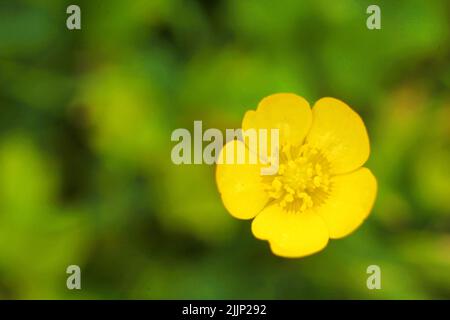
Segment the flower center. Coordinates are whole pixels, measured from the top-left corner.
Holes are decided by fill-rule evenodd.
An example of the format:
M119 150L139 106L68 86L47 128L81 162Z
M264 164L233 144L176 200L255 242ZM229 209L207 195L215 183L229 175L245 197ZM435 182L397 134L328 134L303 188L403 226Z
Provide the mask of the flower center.
M319 205L323 203L328 196L331 187L330 180L330 163L322 153L316 148L312 147L306 143L301 146L293 146L289 144L283 146L280 153L279 168L277 175L266 177L266 189L270 197L279 203L282 208L289 212L302 212Z

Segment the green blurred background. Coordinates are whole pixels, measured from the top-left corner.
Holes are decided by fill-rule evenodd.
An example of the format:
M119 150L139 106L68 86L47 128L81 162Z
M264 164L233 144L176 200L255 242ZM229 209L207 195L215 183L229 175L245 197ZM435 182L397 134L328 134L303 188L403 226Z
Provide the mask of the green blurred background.
M450 6L448 0L359 1L355 0L273 1L254 0L44 1L0 1L0 298L77 299L157 299L161 298L258 299L346 298L365 299L450 298L450 40ZM203 120L203 127L238 128L245 110L255 108L260 99L275 92L294 92L313 102L327 95L346 101L364 118L371 140L372 152L368 164L379 180L379 194L371 216L352 236L331 242L325 250L308 258L289 260L272 256L267 243L253 238L249 221L234 220L223 208L214 181L214 166L175 166L170 159L172 130L181 127L192 129L194 120ZM73 263L82 268L82 291L66 289L66 268ZM81 5L82 31L66 30L67 5ZM373 263L382 267L382 290L368 290L366 268ZM371 3L380 5L382 30L366 29L366 9Z

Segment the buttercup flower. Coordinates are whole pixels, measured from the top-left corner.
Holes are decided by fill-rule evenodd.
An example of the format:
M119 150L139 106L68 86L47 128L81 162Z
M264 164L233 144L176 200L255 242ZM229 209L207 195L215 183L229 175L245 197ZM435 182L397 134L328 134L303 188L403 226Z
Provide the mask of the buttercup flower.
M316 102L312 109L306 100L294 94L281 93L266 97L259 104L256 110L249 110L243 118L242 129L270 129L275 128L279 130L279 171L273 175L260 175L264 163L252 164L248 161L243 164L218 164L216 168L216 181L224 205L231 215L240 219L254 219L252 223L252 232L256 238L269 241L273 254L285 257L301 257L315 253L323 249L330 240L345 237L361 225L371 211L377 193L377 182L370 170L362 166L369 157L370 149L366 128L360 116L342 101L332 98L323 98ZM232 140L223 147L219 157L225 157L227 150L242 148L244 143L240 140Z

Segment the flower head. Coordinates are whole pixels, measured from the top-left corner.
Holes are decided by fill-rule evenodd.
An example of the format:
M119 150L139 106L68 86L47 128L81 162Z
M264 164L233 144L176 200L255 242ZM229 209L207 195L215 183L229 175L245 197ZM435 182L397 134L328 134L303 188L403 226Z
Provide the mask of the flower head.
M362 119L351 108L341 101L333 98L322 98L311 108L306 100L294 94L282 94L267 96L259 104L256 111L250 110L245 114L242 124L242 129L279 129L278 173L271 175L261 175L262 163L231 163L218 164L216 170L216 180L223 203L232 216L241 219L254 219L252 223L252 232L256 238L269 241L272 252L277 255L285 257L300 257L312 254L321 250L327 245L329 239L341 238L353 232L368 216L375 200L377 189L376 179L369 169L362 167L368 158L370 151L368 135ZM232 140L223 147L220 157L230 151L234 151L242 147L243 140ZM246 150L258 153L258 149L252 150L252 146L245 145Z

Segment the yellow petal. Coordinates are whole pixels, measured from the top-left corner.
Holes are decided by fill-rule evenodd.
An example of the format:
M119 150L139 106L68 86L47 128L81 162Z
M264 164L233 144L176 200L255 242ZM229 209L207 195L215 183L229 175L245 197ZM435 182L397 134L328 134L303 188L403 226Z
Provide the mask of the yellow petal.
M330 234L330 238L340 238L349 234L359 227L369 214L373 206L376 197L377 189L377 183L375 178L369 169L365 168L361 168L356 171L348 174L336 176L332 178L332 188L328 199L321 205L317 208L316 212L322 216L326 222L328 226Z
M299 144L303 143L304 139L310 128L312 120L311 108L308 102L301 97L290 93L281 93L271 95L263 99L259 104L256 111L252 110L246 112L242 124L243 131L250 129L279 129L280 146L288 142L292 144ZM270 141L268 148L270 152ZM270 132L268 136L270 139Z
M312 110L313 118L311 129L306 139L309 143L318 148L325 153L332 166L331 170L333 174L338 174L350 172L360 167L365 163L369 156L370 150L368 135L364 124L360 116L342 101L332 98L321 98L314 106Z
M260 172L261 168L261 164L251 164L247 155L243 164L237 163L237 158L238 150L242 148L249 152L244 143L238 140L234 140L227 143L220 152L219 159L224 159L223 164L218 163L216 167L216 182L224 205L231 215L240 219L248 219L252 218L262 210L267 203L269 198L267 193L264 189ZM227 153L231 151L235 152L234 163L228 164L225 162Z
M279 256L295 258L306 256L322 250L327 244L329 238L327 226L322 217L314 213L309 212L303 213L289 213L285 211L277 204L272 204L267 207L260 213L255 218L252 223L252 231L255 237L264 240L268 240L270 244L272 252Z

